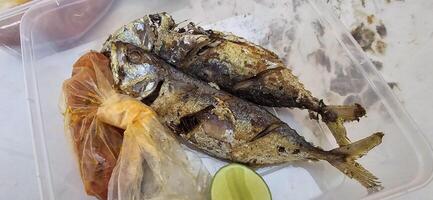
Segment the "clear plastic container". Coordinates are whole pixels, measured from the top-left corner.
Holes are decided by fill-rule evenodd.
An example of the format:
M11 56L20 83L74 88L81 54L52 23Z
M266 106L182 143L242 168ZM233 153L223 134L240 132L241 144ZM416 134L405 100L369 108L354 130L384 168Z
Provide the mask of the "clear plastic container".
M422 187L431 180L433 169L432 151L429 145L373 66L369 60L344 27L321 0L268 1L226 0L210 1L180 0L176 1L164 0L122 0L114 1L113 5L105 16L94 16L92 23L86 23L79 31L73 30L66 31L62 27L73 19L79 20L89 12L88 6L94 2L90 0L77 1L45 1L30 9L24 16L21 26L21 35L23 58L37 165L42 199L93 199L84 193L73 151L64 133L63 117L60 113L58 106L62 82L70 77L72 64L79 56L92 49L99 50L103 42L111 32L123 25L146 14L164 11L169 12L177 21L190 20L206 27L235 33L272 50L280 56L314 95L322 98L329 104L347 104L357 102L366 107L368 116L357 122L347 124L350 139L355 141L378 131L383 131L385 135L383 143L359 161L381 179L385 189L369 195L364 188L354 181L349 179L325 162L297 162L259 170L270 187L274 199L381 199L403 194ZM326 149L330 149L336 146L329 132L323 124L308 119L306 111L282 109L274 109L276 114L309 140ZM48 32L44 28L51 12L58 12L67 15L50 23L59 28ZM212 173L225 163L203 155L203 159ZM58 39L52 35L63 36Z
M21 18L25 12L33 5L37 3L40 0L33 0L26 3L9 8L5 10L0 10L0 47L7 49L9 53L17 56L21 55L20 52L21 48L20 47L20 33L19 29Z

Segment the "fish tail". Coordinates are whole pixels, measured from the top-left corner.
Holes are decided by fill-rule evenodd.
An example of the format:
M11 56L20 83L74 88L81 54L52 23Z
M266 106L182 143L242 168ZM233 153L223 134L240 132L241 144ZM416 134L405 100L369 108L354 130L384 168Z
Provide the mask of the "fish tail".
M332 165L338 169L349 177L356 180L370 191L375 191L379 190L383 188L378 178L366 169L356 162L356 160L366 154L370 150L379 145L382 141L383 133L379 132L368 137L348 145L329 151L333 156L327 156L326 160Z
M361 157L367 153L367 152L375 147L381 143L384 135L382 132L377 132L370 136L345 146L331 150L330 152L334 154L340 154L345 155L348 157L346 158L356 159Z
M360 164L353 160L348 160L346 161L340 161L330 162L331 164L342 172L346 174L348 177L356 180L362 185L367 188L368 191L371 192L377 191L383 189L380 182L377 177L373 175L373 174L363 167Z
M347 136L347 132L345 127L344 126L344 119L343 119L339 117L334 121L327 121L326 124L329 129L333 135L336 141L339 146L345 146L350 144L351 143L349 138Z
M323 112L328 113L335 116L334 117L343 119L345 121L353 121L357 120L357 121L362 117L366 115L366 110L359 104L355 104L351 105L329 105L323 108Z
M357 104L351 105L335 105L325 106L322 101L323 106L320 110L321 115L323 120L326 124L336 140L339 146L344 146L350 144L350 140L347 136L347 132L344 126L344 122L351 121L360 120L358 119L366 114L365 109L361 105Z

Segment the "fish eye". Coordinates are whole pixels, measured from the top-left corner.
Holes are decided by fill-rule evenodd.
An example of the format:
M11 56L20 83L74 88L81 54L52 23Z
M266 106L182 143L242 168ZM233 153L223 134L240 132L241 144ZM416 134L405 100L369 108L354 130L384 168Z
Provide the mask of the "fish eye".
M151 14L153 15L149 15L149 17L153 23L156 23L159 27L161 24L161 20L162 22L161 16L158 14Z

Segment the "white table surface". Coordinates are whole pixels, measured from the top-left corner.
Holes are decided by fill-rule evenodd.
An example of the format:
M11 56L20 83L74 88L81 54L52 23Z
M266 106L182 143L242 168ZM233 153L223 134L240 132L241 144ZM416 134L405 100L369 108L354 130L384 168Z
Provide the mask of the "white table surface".
M391 0L389 4L387 0L365 0L365 8L361 4L361 0L344 1L340 0L330 0L329 2L334 8L336 13L347 27L351 29L365 21L368 15L374 14L376 23L383 22L387 28L387 36L383 39L387 44L387 50L383 55L375 52L368 52L369 56L375 60L383 62L382 74L386 81L398 83L393 90L398 98L424 133L431 144L433 144L433 124L431 116L433 109L432 103L433 97L433 19L433 0L419 0L415 2ZM32 143L23 77L23 70L21 66L20 59L12 56L0 48L0 174L0 199L28 200L39 199L38 186L36 179L36 172L32 150ZM423 188L396 199L433 199L433 182Z

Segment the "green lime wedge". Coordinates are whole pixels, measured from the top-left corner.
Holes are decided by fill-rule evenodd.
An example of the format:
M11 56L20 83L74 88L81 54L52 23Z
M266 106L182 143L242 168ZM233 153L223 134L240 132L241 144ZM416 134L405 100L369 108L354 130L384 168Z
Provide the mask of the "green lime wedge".
M247 167L239 164L230 164L218 170L213 179L211 187L211 200L272 200L271 196L270 191L268 187L260 175L259 175L254 171Z

